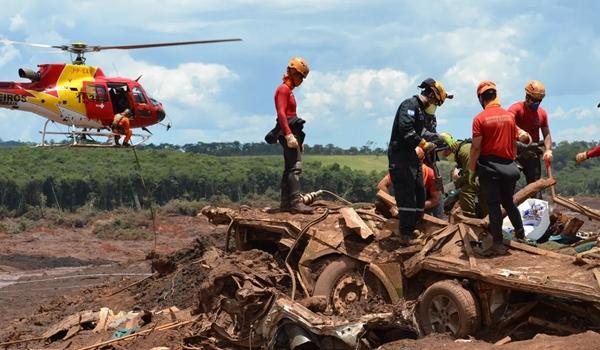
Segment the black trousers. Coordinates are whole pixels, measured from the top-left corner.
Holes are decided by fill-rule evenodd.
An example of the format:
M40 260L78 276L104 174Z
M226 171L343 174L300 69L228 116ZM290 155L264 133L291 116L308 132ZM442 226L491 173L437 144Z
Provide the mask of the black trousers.
M529 184L538 180L541 178L541 159L538 157L529 157L531 158L521 159L519 161L523 168L522 171L525 176L527 184Z
M489 214L489 230L493 237L495 243L501 243L503 238L502 233L502 222L501 205L505 209L512 224L515 230L523 230L523 225L520 213L513 201L513 196L519 173L514 162L510 161L499 163L492 160L483 161L484 167L480 161L478 168L478 172L481 192L483 191L488 206Z
M284 168L281 181L281 199L282 203L287 203L300 193L300 177L302 169L301 153L299 149L288 147L284 136L279 136L278 141L282 147L284 160ZM305 136L301 128L294 128L292 131L300 146L303 144L304 136Z
M414 158L406 161L393 164L390 167L390 174L394 186L395 198L399 213L400 235L412 236L418 222L423 217L426 192L423 181L422 169L418 159Z

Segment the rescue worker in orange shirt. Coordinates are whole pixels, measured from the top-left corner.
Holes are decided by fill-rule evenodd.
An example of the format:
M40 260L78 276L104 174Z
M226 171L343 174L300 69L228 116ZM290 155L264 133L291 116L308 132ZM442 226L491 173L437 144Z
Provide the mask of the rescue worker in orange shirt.
M266 140L270 135L273 142L279 142L283 149L284 163L284 169L281 181L281 197L280 210L295 213L310 214L314 210L302 202L300 188L300 176L302 171L301 162L301 156L305 134L302 129L305 121L297 116L296 108L297 104L292 90L300 86L309 73L309 67L307 61L300 57L294 57L288 63L286 73L283 78L283 82L276 90L274 98L277 117L277 126L267 135Z
M120 146L119 142L121 135L125 135L123 146L127 147L130 146L129 142L132 136L132 132L130 126L130 118L133 119L133 114L130 109L126 109L122 112L115 115L111 127L114 137L115 145Z
M513 114L502 108L498 97L496 84L488 79L480 83L477 88L477 97L484 110L473 119L472 128L472 143L469 164L469 177L478 175L481 189L485 195L489 211L489 225L488 229L493 238L492 254L505 254L507 250L503 243L501 204L504 208L515 230L514 233L515 237L520 239L524 238L524 230L520 213L513 201L513 196L516 183L520 176L519 170L515 162L516 152L516 139L527 134L517 128Z
M434 170L430 167L423 163L421 165L423 176L423 181L426 193L425 198L426 198L424 208L425 213L441 218L438 211L436 210L441 202L442 192L436 187L436 178ZM390 174L388 172L380 181L377 186L377 189L385 192L389 194L392 186L392 182Z
M552 150L552 140L549 128L547 112L540 105L545 96L546 91L544 86L540 81L532 80L525 85L525 100L520 102L515 103L509 107L508 111L514 114L516 125L528 133L535 144L534 147L527 147L520 144L518 148L517 160L523 168L522 170L528 184L536 181L541 178L541 156L548 166L552 161L553 157ZM540 141L540 130L543 138L543 146L538 144Z

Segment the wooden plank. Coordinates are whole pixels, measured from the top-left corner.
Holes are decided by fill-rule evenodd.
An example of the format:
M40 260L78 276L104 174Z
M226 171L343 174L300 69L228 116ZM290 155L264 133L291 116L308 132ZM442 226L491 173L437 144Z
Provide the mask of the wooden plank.
M528 322L531 324L536 325L543 327L552 329L561 332L567 333L571 333L572 334L581 332L582 331L565 325L564 325L553 322L548 321L537 317L532 316L528 318Z
M392 206L396 206L396 203L395 198L388 193L382 190L379 190L376 195L376 197L383 201L385 203L389 206L392 207Z
M346 226L353 231L357 233L364 239L374 235L373 231L367 225L356 212L353 208L345 207L339 210L345 221Z
M469 238L469 233L474 233L472 229L468 228L463 224L459 222L458 228L461 238L463 242L463 246L468 257L470 266L473 269L477 268L477 264L474 251L473 250Z
M437 234L427 241L427 243L423 247L420 252L409 259L403 264L403 274L409 278L412 277L418 273L421 269L423 260L427 254L436 244L449 235L454 233L458 228L455 224L447 227L440 230L438 234Z
M555 203L563 206L573 211L577 212L586 216L590 219L596 220L600 220L600 213L597 211L588 207L575 202L569 199L557 195L553 199Z
M495 347L496 346L504 345L512 341L512 338L509 336L507 336L494 343Z
M499 323L497 329L501 330L505 328L514 322L521 318L525 316L538 305L538 301L532 301L534 302L529 302L524 305L515 311L506 318Z
M595 268L592 270L597 282L599 287L600 287L600 269L596 268Z
M542 255L562 260L574 262L577 261L575 257L562 254L546 250L531 246L527 244L522 243L511 240L512 241L505 241L505 244L512 248L524 251L538 255Z
M564 227L564 228L561 233L563 235L572 236L576 235L579 230L584 223L584 221L580 219L575 217L570 217Z
M478 269L473 270L462 260L431 255L419 261L421 269L443 274L464 278L470 278L488 283L497 286L506 287L512 289L564 298L571 298L600 303L600 294L595 286L583 284L566 280L563 281L551 280L552 284L548 283L541 283L525 279L521 279L516 277L504 276L496 269L489 272L484 272Z

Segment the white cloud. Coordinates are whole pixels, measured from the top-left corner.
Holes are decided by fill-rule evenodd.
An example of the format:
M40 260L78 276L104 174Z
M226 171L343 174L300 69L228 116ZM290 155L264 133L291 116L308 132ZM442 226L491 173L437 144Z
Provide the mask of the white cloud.
M560 106L556 108L556 109L549 113L549 120L582 120L600 117L600 110L596 109L581 107L576 107L566 110Z
M401 101L409 96L416 88L416 78L410 76L405 72L388 68L378 70L371 69L343 71L330 73L312 72L309 77L296 94L300 96L302 103L299 108L301 116L309 121L322 122L349 120L375 120L380 117L392 115Z
M597 140L600 133L600 128L595 124L590 124L584 127L563 129L557 132L553 132L553 141L573 141L584 140L588 141L593 140Z
M119 53L107 53L97 60L98 64L104 71L106 75L118 75L132 79L135 79L142 74L141 82L147 92L152 96L164 103L175 102L190 107L200 108L204 105L215 103L221 91L221 85L226 82L235 81L239 77L224 65L218 64L195 62L183 63L174 68L168 68L163 66L150 64L143 61L136 61L127 54Z
M19 51L11 45L7 45L9 46L0 46L0 67L5 65L9 62L18 57L19 57Z
M20 30L26 25L26 21L25 20L21 15L22 14L16 14L16 15L10 18L10 21L9 30L13 32Z

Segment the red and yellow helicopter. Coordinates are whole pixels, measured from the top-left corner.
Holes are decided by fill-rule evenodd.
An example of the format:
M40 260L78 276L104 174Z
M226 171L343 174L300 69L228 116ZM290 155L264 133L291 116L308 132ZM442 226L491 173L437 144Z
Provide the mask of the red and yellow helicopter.
M28 43L1 39L0 43L7 45L18 44L37 47L58 49L76 55L71 64L40 64L37 71L22 68L18 70L19 77L30 80L30 82L0 82L0 108L32 112L48 119L43 127L41 145L46 145L45 138L47 134L59 134L73 137L73 145L83 145L77 141L91 136L112 136L112 132L100 131L110 128L115 114L129 108L134 115L130 122L132 128L141 128L148 133L139 135L141 139L138 144L147 140L151 134L146 127L162 123L166 115L162 104L148 95L139 82L141 76L134 80L120 77L106 77L101 68L85 65L85 54L89 52L98 52L104 50L118 49L123 50L171 46L215 43L237 41L242 39L228 39L173 42L132 45L104 46L93 46L78 42L68 45L49 45ZM68 132L47 132L47 126L50 121L68 126ZM95 128L96 132L87 131ZM171 126L167 123L167 130Z

